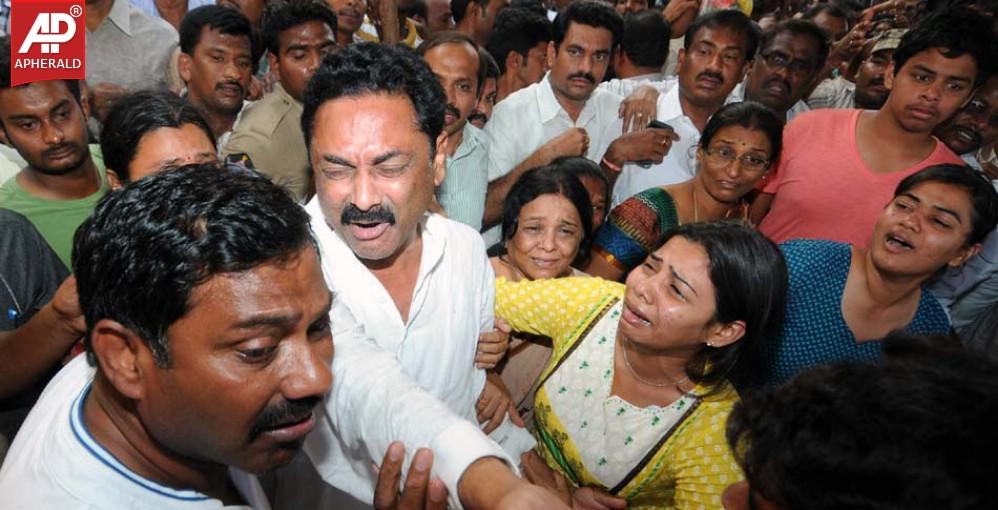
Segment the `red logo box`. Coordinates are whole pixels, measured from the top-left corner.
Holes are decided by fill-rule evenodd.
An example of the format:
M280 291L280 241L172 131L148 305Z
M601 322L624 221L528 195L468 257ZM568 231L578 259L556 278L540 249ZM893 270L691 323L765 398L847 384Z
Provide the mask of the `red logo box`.
M83 0L13 0L11 7L11 86L42 80L68 79L85 80L85 5Z

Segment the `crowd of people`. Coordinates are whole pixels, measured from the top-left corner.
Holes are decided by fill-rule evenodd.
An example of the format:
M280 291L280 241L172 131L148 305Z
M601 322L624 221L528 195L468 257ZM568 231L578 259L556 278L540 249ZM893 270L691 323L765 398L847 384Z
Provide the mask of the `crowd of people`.
M0 4L0 509L238 508L517 509L998 509L998 495L989 489L998 442L991 430L998 414L998 6L987 0L790 1L651 0L87 0L85 80L49 80L11 86L10 2Z

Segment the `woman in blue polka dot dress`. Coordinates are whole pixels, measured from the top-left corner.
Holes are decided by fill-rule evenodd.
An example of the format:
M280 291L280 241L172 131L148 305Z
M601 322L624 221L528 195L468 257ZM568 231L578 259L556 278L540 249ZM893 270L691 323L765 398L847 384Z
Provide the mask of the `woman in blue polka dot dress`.
M764 378L767 384L783 383L804 369L836 361L878 361L881 354L880 340L893 330L905 330L913 334L940 335L949 333L949 319L944 309L923 285L944 267L957 267L979 252L982 239L994 229L998 215L998 196L990 183L967 166L940 165L927 168L903 180L876 223L869 250L838 242L815 240L793 240L781 245L789 272L789 288L786 318L780 336L767 346Z

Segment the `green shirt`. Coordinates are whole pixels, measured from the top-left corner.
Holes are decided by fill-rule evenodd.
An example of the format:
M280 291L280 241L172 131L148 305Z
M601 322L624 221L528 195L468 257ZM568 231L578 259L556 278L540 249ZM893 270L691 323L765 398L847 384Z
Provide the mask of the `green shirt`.
M74 234L82 222L90 215L97 203L109 190L103 159L99 150L99 146L91 145L91 155L100 175L101 185L98 191L85 198L69 200L56 200L39 198L22 189L16 178L11 178L0 186L0 207L17 212L29 219L42 236L52 248L67 268L71 268L71 255Z

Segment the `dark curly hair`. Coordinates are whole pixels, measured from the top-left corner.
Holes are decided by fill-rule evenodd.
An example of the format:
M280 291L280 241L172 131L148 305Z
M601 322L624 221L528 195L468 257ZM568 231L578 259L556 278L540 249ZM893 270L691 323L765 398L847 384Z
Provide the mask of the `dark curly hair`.
M304 96L304 108L301 121L306 144L310 148L316 112L326 102L340 98L382 93L405 96L411 101L416 113L417 128L428 136L431 156L435 153L436 140L443 128L446 97L441 85L423 60L410 49L365 42L352 45L341 51L326 56L307 85Z
M998 48L991 20L969 8L963 7L954 7L940 10L927 15L912 28L905 33L893 54L894 70L896 76L906 62L914 55L932 48L938 49L946 58L957 58L963 55L969 55L976 61L977 71L973 85L975 87L981 84L994 72L998 53Z
M998 366L984 357L963 350L951 340L895 334L884 339L882 365L859 363L838 364L810 369L783 386L745 394L727 419L727 439L754 493L766 498L780 508L799 510L961 510L998 508L998 494L992 488L995 472L993 464L998 451L998 437L993 430L998 418Z
M288 193L265 177L250 171L235 171L212 164L191 165L136 181L104 197L75 233L72 264L77 280L80 305L87 325L86 348L93 362L90 334L99 320L112 319L131 329L146 342L159 367L169 367L171 359L167 336L167 329L190 309L193 290L217 274L243 272L268 262L290 260L307 246L316 247L307 214Z

